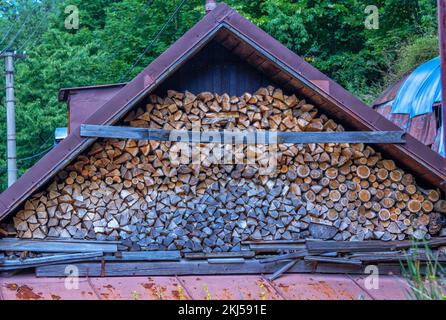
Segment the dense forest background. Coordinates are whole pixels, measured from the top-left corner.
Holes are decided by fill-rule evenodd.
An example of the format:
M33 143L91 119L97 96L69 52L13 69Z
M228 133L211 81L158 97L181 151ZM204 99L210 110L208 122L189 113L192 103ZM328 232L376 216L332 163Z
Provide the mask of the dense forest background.
M66 125L67 117L65 105L56 100L59 88L128 81L204 16L204 0L187 0L157 40L147 48L167 19L180 4L182 0L40 0L0 1L0 52L7 48L21 52L26 50L27 60L17 60L15 81L16 89L16 114L18 165L21 175L53 146L54 128ZM338 1L318 0L225 0L236 10L366 102L371 103L385 87L422 62L438 54L436 0L342 0ZM0 192L6 187L6 119L4 88L4 62L0 62ZM65 8L69 5L76 5L79 10L79 30L69 30L65 29ZM365 29L364 22L368 15L364 9L369 5L375 5L379 10L379 29Z

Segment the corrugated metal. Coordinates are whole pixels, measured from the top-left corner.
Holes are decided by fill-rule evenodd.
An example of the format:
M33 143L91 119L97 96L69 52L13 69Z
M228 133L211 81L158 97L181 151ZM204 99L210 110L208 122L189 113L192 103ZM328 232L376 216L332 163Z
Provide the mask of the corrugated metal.
M79 278L78 287L70 290L65 287L66 278L36 278L31 275L24 275L5 278L0 278L0 300L127 300L282 300L400 300L409 298L406 293L407 286L402 278L391 276L380 276L377 288L367 289L366 282L366 277L341 275L301 274L287 274L274 281L269 281L260 275L226 276L204 276L158 277L127 277Z
M397 126L383 117L319 71L222 2L217 8L207 15L137 76L114 95L83 122L87 124L112 124L119 120L128 110L140 102L162 82L175 72L182 65L202 48L223 29L241 39L256 52L249 55L246 59L280 84L296 85L295 89L322 102L321 107L324 111L337 113L339 119L345 121L358 130L400 130ZM43 158L0 196L0 205L5 207L0 213L0 220L13 210L39 187L46 182L59 170L91 144L93 139L80 138L78 129L73 129L69 136ZM410 168L427 182L439 187L446 177L446 164L440 156L409 135L405 145L385 145L379 146L404 165Z
M410 114L391 113L392 106L390 104L386 105L382 105L375 108L378 112L407 132L412 136L427 146L432 146L434 142L438 132L436 115L432 112L430 113L424 114L410 118Z
M433 112L432 108L435 102L441 102L441 88L440 65L440 58L437 57L418 66L407 78L401 86L392 104L392 113L400 113L409 114L411 118L427 113Z

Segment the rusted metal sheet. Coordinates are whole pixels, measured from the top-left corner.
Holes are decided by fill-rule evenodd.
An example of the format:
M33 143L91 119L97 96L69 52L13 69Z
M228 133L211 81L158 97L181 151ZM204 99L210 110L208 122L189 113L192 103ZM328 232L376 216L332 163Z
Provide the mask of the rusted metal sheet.
M430 146L434 143L437 131L436 124L437 121L434 113L429 113L421 115L415 117L410 120L410 124L409 128L407 132L425 145Z
M437 127L437 121L435 113L428 113L417 116L412 118L407 114L391 114L391 107L392 109L391 103L383 105L374 108L378 112L421 142L425 145L430 147L434 143L438 128Z
M402 300L409 299L408 293L410 289L408 284L406 280L402 277L397 277L392 275L386 276L380 276L377 283L369 277L365 276L357 276L353 275L348 277L353 281L360 287L374 300Z
M194 276L189 276L185 277L181 277L183 283L195 300L204 300L208 299L217 300L259 300L263 299L268 300L282 300L281 296L277 294L272 286L260 276L202 276L198 277Z
M295 78L300 90L310 96L315 95L324 100L323 111L336 110L338 118L348 122L358 130L387 131L395 131L399 128L359 100L346 90L260 29L222 2L218 7L207 15L137 76L114 95L83 122L87 124L109 125L115 123L131 108L140 102L210 41L225 28L251 46L255 52L246 59L256 58L260 59L257 64L270 63L284 72L287 77ZM73 129L69 136L43 158L0 196L0 220L14 210L39 187L48 181L54 174L91 144L95 140L80 138L78 129ZM408 134L405 146L389 145L381 147L406 166L417 172L427 182L439 187L446 177L446 164L444 159ZM275 70L264 65L263 70ZM328 81L328 86L320 84L324 81Z
M407 129L409 125L410 120L409 115L405 114L392 114L391 111L391 104L387 104L375 108L375 110L385 117L386 118L391 121L399 127L407 131Z
M367 291L356 285L355 282L350 279L346 276L332 275L320 275L316 274L312 275L304 274L299 274L295 275L282 277L274 281L274 285L279 289L288 300L354 300L365 299L370 300L371 298Z
M364 276L305 274L287 274L274 281L269 281L261 275L227 276L211 276L153 277L124 277L80 278L74 282L67 278L36 278L31 275L23 275L4 278L0 278L0 297L5 300L155 300L293 300L355 300L362 299L387 300L408 299L406 291L407 286L402 278L391 276L379 276L378 288L368 286L370 281Z
M118 92L125 84L117 84L115 85L93 87L77 88L66 89L62 89L60 94L66 99L68 112L68 124L69 132L77 128L96 111L99 110L102 105Z

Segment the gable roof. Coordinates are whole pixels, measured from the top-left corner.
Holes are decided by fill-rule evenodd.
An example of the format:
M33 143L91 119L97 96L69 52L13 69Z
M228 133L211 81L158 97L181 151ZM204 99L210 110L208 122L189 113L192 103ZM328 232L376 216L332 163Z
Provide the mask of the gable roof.
M208 14L132 80L121 89L83 122L87 124L108 125L114 124L131 108L140 102L162 82L212 39L219 42L228 49L267 75L273 80L287 89L299 92L330 116L348 123L356 130L375 131L384 131L401 130L397 126L366 105L346 90L259 28L250 22L224 3L220 3L215 9ZM95 139L80 137L79 128L74 128L68 137L47 154L10 187L0 195L0 220L13 211L31 195L93 143ZM380 149L399 161L399 163L417 173L417 176L426 182L446 190L444 183L446 176L446 164L444 159L411 136L406 134L406 143L402 145L379 145Z

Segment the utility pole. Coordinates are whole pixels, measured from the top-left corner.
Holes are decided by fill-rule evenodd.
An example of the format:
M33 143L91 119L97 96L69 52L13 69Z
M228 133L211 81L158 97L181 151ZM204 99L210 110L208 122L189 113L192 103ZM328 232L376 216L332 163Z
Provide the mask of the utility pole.
M22 54L18 54L14 52L10 51L6 51L0 55L5 61L5 76L6 80L5 84L6 88L6 109L7 131L7 156L8 186L11 186L17 179L16 152L16 138L15 121L14 78L14 59L24 59L26 56Z
M438 0L438 33L440 49L441 78L442 96L442 101L441 105L442 111L443 138L444 155L446 158L446 0Z

